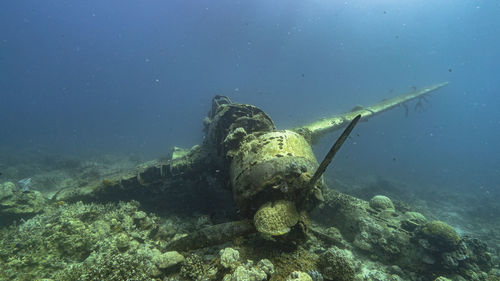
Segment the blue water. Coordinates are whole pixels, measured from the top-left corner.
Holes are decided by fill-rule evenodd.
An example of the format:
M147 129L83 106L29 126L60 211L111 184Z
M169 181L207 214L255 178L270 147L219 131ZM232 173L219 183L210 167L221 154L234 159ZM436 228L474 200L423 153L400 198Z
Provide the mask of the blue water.
M270 114L279 128L287 128L348 110L357 104L366 105L420 87L450 80L450 85L433 94L424 112L414 112L412 103L407 118L403 109L395 109L358 126L355 135L345 146L331 168L347 167L363 174L390 175L437 184L444 189L491 193L500 192L500 96L500 63L500 4L496 1L394 1L388 0L336 1L2 1L0 8L0 144L13 152L40 147L62 153L76 154L85 152L136 153L154 157L167 153L172 145L188 147L202 142L202 122L214 94L229 95L234 101L258 105ZM338 134L330 134L316 146L318 158L322 157Z

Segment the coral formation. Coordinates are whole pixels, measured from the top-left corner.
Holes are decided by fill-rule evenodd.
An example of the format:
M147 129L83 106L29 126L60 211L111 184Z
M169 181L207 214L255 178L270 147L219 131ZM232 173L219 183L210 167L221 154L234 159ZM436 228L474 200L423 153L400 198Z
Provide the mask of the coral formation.
M370 207L371 207L377 210L384 210L389 209L394 210L394 205L390 198L386 196L381 195L377 195L373 197L372 197L369 202Z
M231 269L231 273L225 274L223 278L224 281L260 281L265 280L274 273L274 266L269 260L265 259L259 261L255 267L252 260L247 260L246 264L242 264L239 260L239 253L237 250L230 248L225 248L219 252L221 265L227 269Z
M257 267L261 269L263 271L269 276L273 275L275 273L275 269L273 264L272 264L270 260L266 259L262 259L257 263Z
M316 270L310 270L307 272L310 277L311 277L312 281L323 281L324 279L321 273L320 273Z
M401 222L401 227L406 230L409 231L413 231L418 227L426 223L428 221L427 220L424 215L420 214L422 213L409 211L404 213L404 216Z
M270 235L275 236L282 235L288 233L292 227L297 223L299 219L299 215L295 207L294 203L289 201L284 200L280 200L275 202L269 202L263 205L256 213L254 217L254 222L255 226L259 232Z
M431 221L422 226L421 234L428 239L431 244L441 250L447 251L455 249L460 241L460 237L453 227L441 221Z
M162 260L161 239L154 242L150 239L161 234L158 217L147 215L143 219L150 221L149 226L134 220L139 204L135 202L102 205L96 204L85 204L81 203L68 204L47 208L44 213L23 222L19 225L14 225L0 232L0 276L9 280L34 280L40 278L55 278L59 280L122 280L131 279L144 280L160 274L160 268L152 262ZM119 271L112 269L120 264Z
M427 220L424 215L420 214L422 213L409 211L404 213L407 219L412 221L416 223L417 224L422 224L426 222Z
M180 273L180 275L188 280L196 280L194 281L202 280L203 276L207 276L208 274L209 269L205 262L204 262L203 258L196 254L192 254L185 258L185 260L182 265Z
M285 281L313 281L313 280L310 275L304 272L296 271L294 271L289 275Z
M197 214L189 218L160 218L140 209L138 202L111 204L55 202L44 206L41 213L34 217L0 230L0 280L34 280L42 278L54 280L163 280L180 281L293 280L393 280L431 280L440 275L455 280L494 280L493 260L485 244L475 238L461 237L447 224L434 221L429 222L419 213L406 210L404 214L396 210L375 210L368 202L335 192L325 192L325 203L318 216L313 216L306 243L289 244L288 235L277 237L264 237L252 234L252 224L244 221L212 225L211 215ZM266 205L273 215L263 221L276 223L267 226L257 219L255 225L264 225L265 233L282 233L281 229L293 227L296 221L288 222L282 215L294 218L299 216L292 203L285 200ZM17 190L8 188L3 197L14 195ZM286 204L293 206L291 216ZM187 242L182 242L184 237L191 237Z
M319 266L322 274L324 278L333 280L344 281L354 280L355 274L355 266L352 253L347 250L343 250L333 246L323 253L320 257L319 262Z
M390 216L385 216L383 212L374 212L372 208L367 206L367 202L336 192L327 192L325 196L325 205L320 215L312 217L326 225L332 225L339 229L347 243L347 247L354 246L353 253L357 258L366 255L371 259L375 257L382 263L397 266L405 271L394 273L403 276L408 276L412 274L430 278L437 275L453 272L458 276L470 280L475 280L473 274L485 274L491 270L491 258L485 245L480 247L480 243L475 244L469 239L462 239L453 228L443 222L426 222L424 217L417 213L402 214L396 210L392 211ZM381 276L387 273L377 273L371 269L367 276ZM337 243L328 236L326 242L338 245L346 245L346 243Z
M223 281L262 281L267 279L267 275L264 271L257 267L253 267L251 262L245 265L241 265L236 268L232 274L228 274L224 276Z
M230 247L224 249L219 252L221 265L226 268L234 268L237 264L239 260L240 255L238 251L232 248L228 248Z
M94 281L103 280L118 281L127 280L150 281L153 276L159 275L156 268L148 261L147 256L139 254L134 256L117 252L111 252L101 255L92 255L82 263L67 268L55 274L54 279L58 281Z

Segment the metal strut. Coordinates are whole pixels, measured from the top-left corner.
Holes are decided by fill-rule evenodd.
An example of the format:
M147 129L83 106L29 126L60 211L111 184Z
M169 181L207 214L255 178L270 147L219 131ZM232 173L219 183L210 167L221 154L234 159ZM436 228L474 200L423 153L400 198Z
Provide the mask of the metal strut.
M336 154L350 134L360 119L362 114L358 114L350 123L337 140L325 157L314 174L309 183L310 187L314 187L316 183L325 171L328 166L331 162Z

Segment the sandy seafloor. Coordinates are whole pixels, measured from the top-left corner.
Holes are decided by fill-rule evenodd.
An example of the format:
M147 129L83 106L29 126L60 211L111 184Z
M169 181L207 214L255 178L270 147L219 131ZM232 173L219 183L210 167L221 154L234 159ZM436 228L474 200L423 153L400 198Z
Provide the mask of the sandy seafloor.
M492 255L493 267L488 280L498 280L500 257L500 224L498 220L500 213L500 202L490 199L496 197L485 194L471 194L455 193L431 184L424 186L420 184L351 171L337 166L333 178L331 173L325 180L329 187L368 201L373 195L385 195L391 198L397 207L402 206L420 212L429 220L441 220L451 225L460 235L478 238L487 244ZM61 188L70 185L84 185L89 180L102 179L109 175L132 168L148 160L136 154L122 155L98 153L79 157L63 155L45 151L41 148L19 151L4 147L0 157L0 183L9 181L16 182L20 179L28 177L32 178L32 188L49 198ZM46 276L56 268L72 267L71 262L74 253L69 253L68 263L56 265L51 269L43 270L44 263L36 264L21 261L17 266L5 266L17 258L0 256L0 264L4 263L0 274L0 280L35 280L30 278L38 276L36 280L53 280ZM152 216L164 220L164 224L169 224L188 232L215 221L211 214L204 214L195 210L190 214L152 214ZM5 237L5 235L18 235L12 229L21 228L25 221L21 220L12 225L3 225L0 234L1 241L19 241L24 237ZM202 280L185 273L182 277L155 279L158 280ZM19 253L24 245L18 242L14 244L2 243L2 247L19 248ZM67 207L64 202L56 202L58 209ZM118 211L133 207L127 206L118 207ZM411 280L400 274L401 279L393 280ZM232 215L228 215L220 221L229 220ZM367 277L362 280L378 280L380 279ZM377 268L376 259L371 267ZM11 248L7 252L16 253ZM15 269L20 272L15 275ZM5 248L0 251L6 253ZM38 254L33 252L33 257Z

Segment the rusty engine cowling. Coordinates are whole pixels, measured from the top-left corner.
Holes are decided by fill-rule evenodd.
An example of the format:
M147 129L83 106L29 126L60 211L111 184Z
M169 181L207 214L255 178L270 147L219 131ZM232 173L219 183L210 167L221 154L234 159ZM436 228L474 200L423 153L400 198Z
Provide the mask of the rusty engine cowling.
M277 131L273 122L265 112L255 106L233 103L226 97L216 96L213 101L212 109L206 122L206 129L207 133L206 144L211 146L223 163L225 170L229 171L229 178L235 202L242 215L254 219L255 226L260 232L276 236L288 233L291 228L298 222L300 214L316 206L322 197L321 190L317 185L312 186L308 184L318 165L310 145L303 136L295 132L287 130Z

